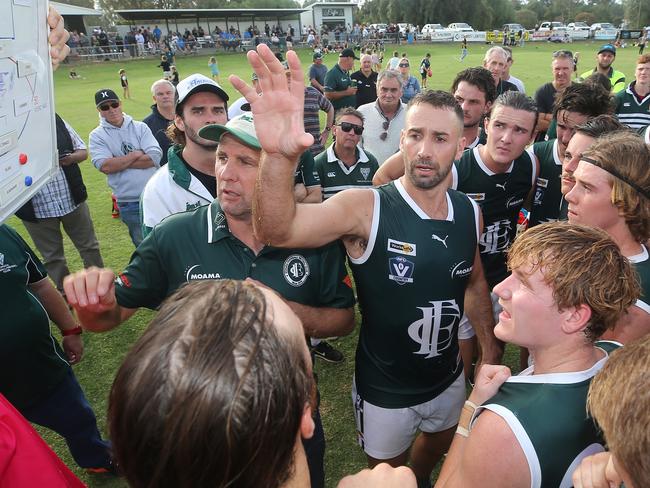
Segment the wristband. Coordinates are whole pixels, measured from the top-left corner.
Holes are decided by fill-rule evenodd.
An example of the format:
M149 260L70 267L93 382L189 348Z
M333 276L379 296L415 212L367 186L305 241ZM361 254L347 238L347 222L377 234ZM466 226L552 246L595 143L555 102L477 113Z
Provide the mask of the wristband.
M61 330L61 333L63 337L74 335L81 335L83 331L82 327L78 326L71 329Z
M326 126L324 130L328 132L331 131L332 127L331 126L329 127Z

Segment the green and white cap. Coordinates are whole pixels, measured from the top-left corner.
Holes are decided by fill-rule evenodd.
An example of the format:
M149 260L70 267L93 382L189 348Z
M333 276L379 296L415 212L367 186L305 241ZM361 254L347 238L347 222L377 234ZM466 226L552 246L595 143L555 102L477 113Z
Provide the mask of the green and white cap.
M219 142L223 134L227 133L233 136L244 144L258 150L262 149L256 134L252 113L247 112L231 119L224 125L214 124L203 127L199 131L199 136L203 138Z

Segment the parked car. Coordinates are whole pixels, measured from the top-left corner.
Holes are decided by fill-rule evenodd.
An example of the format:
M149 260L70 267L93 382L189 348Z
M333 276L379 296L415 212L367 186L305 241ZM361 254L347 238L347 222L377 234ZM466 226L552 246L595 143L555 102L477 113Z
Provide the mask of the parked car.
M598 30L601 30L616 29L616 28L613 24L609 23L595 23L590 26L590 30L592 33Z
M546 31L555 30L559 28L565 28L565 26L562 22L552 21L545 21L540 24L540 25L538 29L540 31Z
M589 25L584 22L572 22L567 25L567 29L571 30L580 31L589 31L590 29Z
M445 29L441 24L437 23L435 24L426 24L422 27L421 32L422 36L426 37L430 37L430 36L433 32L443 30Z
M469 24L461 22L457 23L453 23L449 24L447 28L451 30L459 31L464 32L474 32L474 30Z

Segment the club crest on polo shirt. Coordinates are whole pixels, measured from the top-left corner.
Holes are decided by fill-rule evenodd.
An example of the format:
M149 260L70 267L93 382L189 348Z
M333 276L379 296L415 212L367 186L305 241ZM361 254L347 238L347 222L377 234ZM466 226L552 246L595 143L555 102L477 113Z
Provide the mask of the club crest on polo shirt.
M5 258L4 254L0 253L0 272L3 273L7 273L11 271L12 269L17 267L17 265L14 265L5 263Z
M283 267L283 272L285 279L291 286L298 287L302 286L305 282L310 274L310 269L306 259L301 254L293 254L286 258Z

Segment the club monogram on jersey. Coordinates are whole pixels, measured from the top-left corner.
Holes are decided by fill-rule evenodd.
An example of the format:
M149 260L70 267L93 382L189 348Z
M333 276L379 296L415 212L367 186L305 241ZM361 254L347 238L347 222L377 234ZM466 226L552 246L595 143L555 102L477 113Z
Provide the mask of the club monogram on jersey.
M422 318L412 323L408 328L408 333L410 338L417 343L420 347L414 354L424 355L426 359L440 356L442 352L450 347L452 340L455 340L454 327L461 318L460 308L454 299L450 300L430 301L431 306L427 307L417 307L422 313Z

